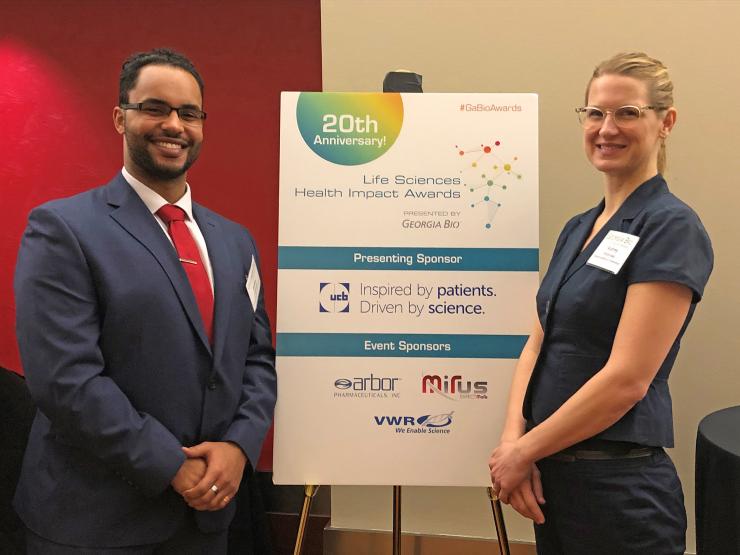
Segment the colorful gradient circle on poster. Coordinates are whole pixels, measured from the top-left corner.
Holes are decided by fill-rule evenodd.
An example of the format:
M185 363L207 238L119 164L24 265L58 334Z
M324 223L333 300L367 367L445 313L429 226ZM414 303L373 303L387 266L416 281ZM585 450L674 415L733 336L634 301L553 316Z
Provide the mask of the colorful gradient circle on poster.
M403 105L400 93L307 93L303 92L298 99L296 112L299 131L307 145L320 157L335 164L352 166L364 164L379 158L393 145L401 130L403 119Z

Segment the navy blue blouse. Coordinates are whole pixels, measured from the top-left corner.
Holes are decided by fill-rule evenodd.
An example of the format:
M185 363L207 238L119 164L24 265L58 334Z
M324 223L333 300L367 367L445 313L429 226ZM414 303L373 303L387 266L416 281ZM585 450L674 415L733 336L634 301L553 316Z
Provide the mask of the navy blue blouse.
M702 295L713 266L713 253L709 237L695 212L670 192L663 177L658 174L636 189L582 251L583 245L604 205L604 201L594 208L571 219L560 234L552 258L537 295L537 312L544 331L544 339L524 400L523 413L530 428L544 421L604 366L609 357L629 285L633 283L656 281L679 283L688 287L693 293L692 303L684 324L644 398L616 423L595 437L608 440L626 441L653 446L673 446L673 431L671 399L667 381L680 347L680 340ZM617 274L585 264L611 229L639 236L639 241Z

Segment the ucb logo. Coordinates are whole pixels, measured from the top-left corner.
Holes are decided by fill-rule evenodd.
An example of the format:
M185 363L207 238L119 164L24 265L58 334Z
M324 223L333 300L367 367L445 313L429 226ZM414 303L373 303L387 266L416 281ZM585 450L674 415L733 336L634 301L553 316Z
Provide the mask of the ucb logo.
M320 283L320 288L319 311L327 313L345 313L349 312L349 292L350 284L342 282L328 282L324 283Z

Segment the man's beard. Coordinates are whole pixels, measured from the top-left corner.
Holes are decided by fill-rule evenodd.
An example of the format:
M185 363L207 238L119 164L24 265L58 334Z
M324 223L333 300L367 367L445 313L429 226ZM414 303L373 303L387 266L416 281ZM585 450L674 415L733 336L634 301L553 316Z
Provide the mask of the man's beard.
M157 164L151 155L147 147L150 142L150 136L134 136L126 130L124 133L129 155L132 161L149 177L157 181L166 181L178 178L187 172L187 171L197 159L200 151L200 145L195 146L190 145L186 159L181 167L174 167L161 165Z

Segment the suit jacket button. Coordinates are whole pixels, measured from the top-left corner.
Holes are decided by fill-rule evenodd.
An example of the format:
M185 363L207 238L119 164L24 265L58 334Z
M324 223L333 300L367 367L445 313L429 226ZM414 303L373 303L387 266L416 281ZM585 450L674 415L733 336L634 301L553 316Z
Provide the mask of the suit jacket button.
M217 383L215 378L210 378L208 381L207 386L209 390L215 390L217 386Z

